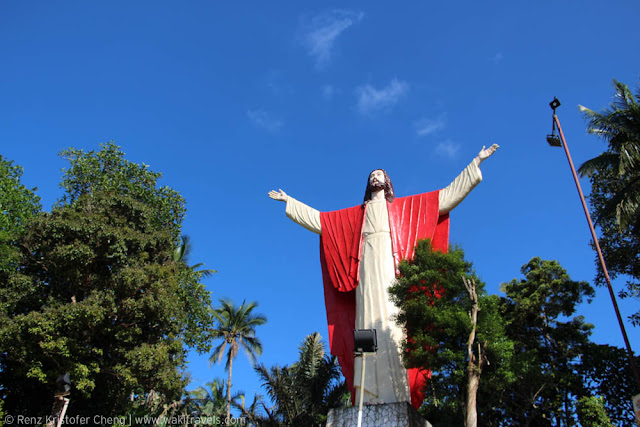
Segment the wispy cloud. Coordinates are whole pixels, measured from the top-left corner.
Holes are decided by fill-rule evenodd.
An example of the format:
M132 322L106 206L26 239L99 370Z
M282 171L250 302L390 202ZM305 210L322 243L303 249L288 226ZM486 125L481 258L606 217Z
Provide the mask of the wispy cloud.
M332 50L337 39L343 32L363 18L364 14L360 12L348 10L337 9L314 16L302 25L302 43L306 48L308 53L315 61L316 67L320 69L324 68L330 63L332 56Z
M451 140L447 140L441 142L437 145L435 150L437 154L446 157L450 158L454 158L459 150L461 145L455 143Z
M445 116L446 115L442 114L435 119L423 118L415 122L415 126L416 130L418 136L427 136L441 130L445 127Z
M387 110L394 106L409 90L409 86L406 82L393 79L387 86L381 89L377 89L369 84L358 87L355 91L358 98L357 105L358 111L363 114L370 114L375 112Z
M270 113L264 110L259 109L257 110L247 110L247 116L251 122L257 126L265 129L271 132L277 131L284 125L283 121L275 117Z
M504 56L501 52L497 52L492 58L494 63L498 63L502 61L504 57Z

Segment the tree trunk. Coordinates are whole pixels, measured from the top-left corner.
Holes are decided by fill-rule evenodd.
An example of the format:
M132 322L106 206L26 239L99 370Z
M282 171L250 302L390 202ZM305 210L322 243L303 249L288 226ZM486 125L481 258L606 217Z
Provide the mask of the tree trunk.
M478 343L478 352L477 357L474 353L473 348L476 337L477 322L479 307L475 281L473 279L469 280L463 277L464 284L469 294L472 304L469 314L472 325L472 329L469 335L467 345L468 362L467 371L467 396L465 416L465 427L477 427L477 410L476 406L477 400L477 394L483 360L482 349Z
M465 427L477 427L477 407L476 409L477 394L479 383L480 375L476 372L475 367L469 362L468 372L467 397Z
M227 402L226 415L226 419L225 423L228 423L230 419L231 394L231 385L232 373L233 361L233 357L231 357L229 363L229 372L227 386Z

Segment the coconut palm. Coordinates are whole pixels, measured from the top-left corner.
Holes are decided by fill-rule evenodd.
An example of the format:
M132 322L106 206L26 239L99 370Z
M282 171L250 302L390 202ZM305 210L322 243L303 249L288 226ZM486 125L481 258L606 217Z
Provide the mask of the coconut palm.
M611 191L606 202L600 211L595 213L598 218L615 218L618 225L623 230L630 224L640 224L640 87L635 97L626 85L614 80L614 86L616 90L614 101L610 104L610 108L599 113L582 106L579 107L588 121L588 131L601 137L609 144L609 149L596 157L585 162L579 169L581 176L591 177L595 174L610 172L613 180L610 184Z
M228 372L226 417L230 418L232 376L233 362L241 347L254 365L258 356L262 354L262 344L256 336L255 328L266 323L266 316L259 314L254 314L253 310L257 307L257 302L243 303L237 308L230 300L220 299L221 306L213 312L217 319L217 324L214 333L214 338L222 338L222 342L215 348L209 359L211 363L219 363L226 354L226 363L225 368Z

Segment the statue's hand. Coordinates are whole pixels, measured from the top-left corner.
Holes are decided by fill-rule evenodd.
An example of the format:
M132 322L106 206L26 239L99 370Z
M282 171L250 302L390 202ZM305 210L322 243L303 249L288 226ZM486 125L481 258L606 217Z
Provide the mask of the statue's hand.
M479 164L483 161L487 159L489 157L494 154L495 151L499 148L499 144L493 144L492 146L486 149L485 150L485 146L483 146L482 150L479 152L477 157L478 161L477 163Z
M288 202L287 201L289 197L283 190L279 189L279 191L272 190L268 193L269 197L275 200L286 202Z

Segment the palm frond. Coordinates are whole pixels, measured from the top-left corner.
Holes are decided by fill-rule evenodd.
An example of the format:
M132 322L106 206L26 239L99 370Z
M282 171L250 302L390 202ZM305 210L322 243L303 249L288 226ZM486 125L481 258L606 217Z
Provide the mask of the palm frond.
M578 172L581 177L588 177L597 172L604 169L611 168L617 171L620 159L618 154L610 151L606 151L598 156L593 158L586 161L579 167Z
M209 361L210 365L212 365L220 362L225 353L225 350L227 345L227 341L223 340L213 351L210 357L209 356Z
M258 356L262 355L262 350L263 348L260 339L254 336L245 336L241 343L245 353L253 365L255 364Z
M598 176L606 176L607 192L600 191L600 198L605 200L599 206L595 215L600 222L603 218L613 218L622 231L632 223L636 223L640 213L639 189L637 183L640 176L640 89L635 97L626 85L614 79L615 96L609 107L601 112L596 112L580 105L580 111L587 120L589 133L595 133L604 139L608 144L608 150L596 157L585 162L579 169L581 176L589 176L593 182Z
M201 400L206 399L209 395L208 391L203 387L201 386L194 390L188 391L187 390L187 395L193 400L197 401Z
M311 378L315 375L324 357L324 347L320 336L317 332L307 336L303 342L299 347L299 361L297 364L298 368L302 371L304 377Z
M191 254L192 246L189 235L182 235L180 245L175 248L174 253L174 261L178 262L182 262L186 264L188 261L189 254Z

